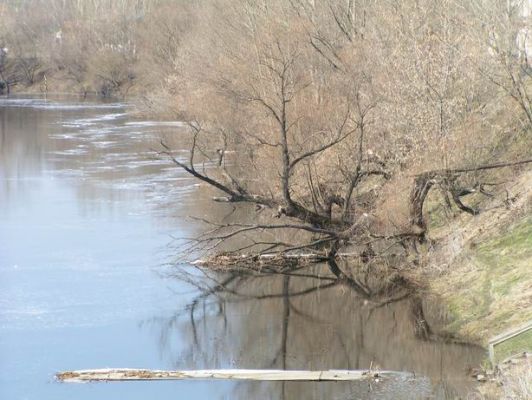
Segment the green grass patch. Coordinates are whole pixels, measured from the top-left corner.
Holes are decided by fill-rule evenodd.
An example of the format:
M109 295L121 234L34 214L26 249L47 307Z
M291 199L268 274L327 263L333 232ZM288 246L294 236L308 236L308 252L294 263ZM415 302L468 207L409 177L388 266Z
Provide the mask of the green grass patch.
M435 283L436 291L442 293L454 321L448 325L447 330L479 341L485 344L493 336L532 319L532 215L509 228L506 232L470 250L462 258L462 264L458 265L452 272ZM525 343L531 344L528 339Z
M532 348L532 329L501 343L494 346L494 354L496 363L500 362L511 356L518 355L524 353L525 351L530 352Z
M427 223L429 231L437 230L446 227L454 215L453 209L449 208L441 191L435 190L429 192L424 205L424 211L427 219Z

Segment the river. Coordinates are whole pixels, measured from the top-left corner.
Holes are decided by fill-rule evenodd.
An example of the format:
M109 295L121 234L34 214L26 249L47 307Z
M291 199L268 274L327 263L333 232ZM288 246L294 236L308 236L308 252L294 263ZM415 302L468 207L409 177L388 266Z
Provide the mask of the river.
M171 266L177 238L194 235L199 227L187 215L213 215L226 212L227 205L212 204L204 194L204 188L166 160L153 157L159 138L186 134L180 123L141 121L128 114L126 104L78 100L74 98L0 98L0 399L9 399L209 399L410 399L421 398L449 399L465 395L473 384L465 370L480 363L485 352L477 347L422 340L414 336L414 322L406 301L375 309L345 288L306 278L275 276L248 279L242 286L245 296L220 295L197 298L202 293L179 274L187 270L203 279L187 265ZM169 369L229 368L348 369L369 367L414 372L412 376L371 386L361 382L331 383L139 382L104 384L59 384L54 379L55 371L110 367Z

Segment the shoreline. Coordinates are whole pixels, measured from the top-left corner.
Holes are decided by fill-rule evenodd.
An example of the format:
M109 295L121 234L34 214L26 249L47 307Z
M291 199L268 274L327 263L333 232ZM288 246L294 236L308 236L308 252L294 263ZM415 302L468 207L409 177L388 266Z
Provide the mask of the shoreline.
M524 220L524 226L520 227L524 236L519 245L532 247L531 238L532 215L529 209L532 202L532 171L511 184L510 190L523 187L525 191L518 204L514 204L511 209L503 210L495 209L474 217L463 215L450 221L450 225L441 229L430 230L428 235L430 240L435 242L439 248L435 251L429 250L426 256L426 264L420 272L414 271L415 277L420 279L422 284L426 285L425 294L430 297L435 296L444 306L449 308L449 318L456 320L444 328L445 333L475 344L486 347L489 339L505 330L503 326L487 326L488 322L482 323L482 314L469 315L467 309L461 310L457 294L448 293L464 275L478 273L489 264L493 264L496 251L512 251L511 229ZM65 96L80 97L84 100L105 101L124 101L124 105L134 117L139 116L167 120L154 113L146 115L134 110L138 102L138 96L132 95L123 100L116 97L102 98L95 91L86 97L72 89L65 91L50 91L43 93L39 91L39 84L24 88L29 90L11 92L9 96L21 97L26 96ZM529 308L522 319L516 321L510 320L510 324L518 325L526 320L532 320L532 307ZM503 248L497 248L497 241L507 238ZM517 257L524 258L524 263L530 255L524 248L525 253ZM525 278L525 288L530 285L529 289L532 293L532 278L529 283ZM429 221L433 216L429 209L427 214ZM480 241L492 243L478 245ZM459 246L459 251L450 248ZM501 228L511 226L506 230Z
M521 190L521 196L512 206L505 210L495 209L476 216L463 215L451 221L451 225L441 229L434 230L434 237L429 230L429 237L440 247L432 253L427 254L427 268L417 274L428 287L423 290L427 296L435 298L447 309L451 322L443 327L443 333L465 342L486 347L490 338L524 321L532 319L532 310L528 302L532 294L532 277L524 273L532 252L532 218L530 214L532 172L526 172L509 186L511 190ZM44 96L44 93L16 91L10 94L17 97L35 95ZM507 276L508 270L500 267L502 261L516 266L513 275ZM48 96L79 96L74 92L47 92ZM477 275L484 272L485 276L484 285L476 285ZM493 282L502 280L504 284L502 288L497 288ZM131 104L135 104L135 96L129 96ZM516 301L511 300L518 297L517 308L521 311L516 313ZM493 293L499 296L494 299ZM452 257L448 256L452 250Z

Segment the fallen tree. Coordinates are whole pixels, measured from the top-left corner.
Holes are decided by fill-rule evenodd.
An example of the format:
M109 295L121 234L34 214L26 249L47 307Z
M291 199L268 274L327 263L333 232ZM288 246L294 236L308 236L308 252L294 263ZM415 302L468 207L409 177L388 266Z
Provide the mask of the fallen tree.
M500 196L498 178L487 175L490 170L521 167L531 162L526 148L531 128L526 113L527 77L513 74L522 60L508 59L503 71L494 68L499 60L485 59L487 39L491 46L501 35L491 32L486 37L484 16L466 4L419 5L413 1L394 5L360 5L368 23L352 20L347 9L327 0L311 7L305 3L280 0L264 7L249 1L244 8L229 4L212 19L198 20L210 41L208 51L187 50L187 63L175 78L180 96L178 113L189 134L163 138L156 152L216 192L212 200L222 204L219 208L246 209L238 218L195 218L205 228L201 234L181 242L176 252L205 269L289 273L304 264L322 263L335 280L346 284L366 299L385 292L382 303L405 295L393 295L392 288L373 290L357 277L357 269L377 270L376 266L388 266L393 273L402 266L423 265L419 245L428 238L425 200L435 186L443 193L446 205L473 216L483 211L466 197L478 193L487 198ZM507 71L520 80L511 85L496 74ZM403 24L406 19L427 29L418 32ZM497 91L490 83L493 77L508 90ZM498 100L496 113L487 111L495 94ZM493 65L493 71L478 71L478 65ZM397 221L384 214L383 209L400 216ZM523 161L494 163L504 159ZM517 15L508 15L517 24Z
M408 378L414 374L402 372L362 370L334 370L316 371L282 370L227 369L215 370L192 370L170 371L138 369L95 369L91 370L68 371L57 373L55 378L59 381L73 383L91 381L102 381L106 382L115 381L190 380L241 380L264 381L353 381L366 380L375 382L399 376Z
M169 157L173 163L194 177L227 195L223 197L213 197L214 202L235 203L251 203L256 205L255 211L259 213L266 209L271 209L275 218L287 220L283 223L219 223L199 218L195 219L211 227L197 237L189 239L187 253L195 253L199 250L210 252L215 251L223 244L233 239L272 231L274 236L281 231L290 231L307 234L310 240L294 242L253 240L247 245L227 251L222 251L194 261L195 265L201 266L229 268L260 268L264 265L286 266L293 263L328 262L331 271L338 277L346 277L334 260L339 257L348 258L365 263L379 256L374 250L375 245L389 247L399 244L406 248L414 241L424 241L427 229L426 217L423 210L425 201L431 189L437 185L450 197L461 211L474 215L481 211L463 204L462 197L477 192L487 196L493 195L485 190L487 183L479 182L472 188L459 186L457 182L460 176L475 172L520 166L532 163L532 159L509 162L491 163L472 167L432 170L415 175L409 201L411 224L409 228L391 235L380 234L373 226L355 220L352 206L346 206L353 191L353 181L348 182L349 189L344 197L338 195L325 207L311 209L291 198L290 173L281 178L282 197L278 198L273 194L268 197L250 190L228 171L224 159L217 163L220 178L209 176L205 168L200 172L196 166L196 153L206 155L207 151L198 147L198 135L203 131L198 123L190 124L192 131L192 144L188 163L177 158L169 146L161 141L162 150L159 154ZM357 181L368 175L389 175L381 170L362 171L358 165L355 171ZM285 142L282 159L285 164L283 170L291 168L291 152ZM342 206L340 218L335 218L331 212L331 202ZM320 148L311 151L309 157L327 150ZM345 252L341 250L355 246L362 250ZM313 191L313 200L319 195ZM329 142L327 148L334 146Z
M406 263L412 263L412 254L417 257L417 243L425 241L427 228L424 204L431 188L438 187L452 198L459 210L474 215L481 211L465 205L460 198L477 191L485 196L493 196L484 189L487 184L479 180L474 188L459 186L459 178L464 175L483 171L521 166L532 163L532 159L511 162L491 163L470 167L427 171L414 176L409 202L411 222L405 230L388 235L380 233L377 227L369 223L363 224L355 218L354 207L345 207L352 192L352 181L348 183L349 190L344 197L337 195L332 202L340 206L340 215L333 216L330 207L315 207L311 210L306 204L292 200L291 175L287 179L281 178L282 194L278 197L273 194L267 196L248 187L228 169L225 158L226 148L214 152L221 157L210 168L205 168L205 159L209 160L208 149L201 147L199 138L204 129L196 122L190 124L192 138L188 161L178 158L166 142L161 142L162 149L159 154L169 158L176 165L200 181L225 194L225 197L214 196L213 201L234 204L253 203L258 218L267 210L271 210L273 215L265 223L216 222L201 218L194 218L208 228L197 236L187 240L181 248L184 255L201 254L201 258L189 261L194 266L215 271L233 271L240 274L251 270L260 273L296 274L300 268L310 264L323 263L339 283L344 283L364 298L371 299L377 304L385 304L402 299L418 287L398 278L384 280L385 284L376 289L370 287L353 273L353 266L371 264L387 264L394 270ZM290 168L292 150L285 143L282 158L286 168ZM374 172L356 167L357 181L364 175L370 175ZM201 171L197 166L198 153L203 158ZM315 190L312 201L316 202L318 191L309 183L310 190ZM427 327L422 336L429 338L432 334ZM313 156L327 150L321 148L311 152ZM289 237L290 241L281 240L283 234ZM234 244L229 250L225 248L228 242ZM283 220L274 224L275 219ZM263 239L266 234L270 239Z

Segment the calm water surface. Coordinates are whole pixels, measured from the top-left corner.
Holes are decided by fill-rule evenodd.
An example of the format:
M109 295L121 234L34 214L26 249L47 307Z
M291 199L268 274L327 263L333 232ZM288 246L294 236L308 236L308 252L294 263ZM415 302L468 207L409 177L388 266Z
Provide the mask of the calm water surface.
M0 399L270 399L369 399L458 398L472 386L464 371L480 362L484 351L473 347L427 342L415 338L411 314L405 302L373 310L346 289L314 280L283 277L256 278L240 286L246 295L235 297L219 295L197 301L193 310L187 307L200 294L164 263L172 256L172 237L191 236L197 229L186 215L214 215L227 212L226 206L211 204L202 194L203 188L164 160L154 159L152 150L161 136L178 136L184 134L178 123L139 121L128 115L123 104L18 98L0 100ZM55 372L62 370L110 367L155 368L260 368L323 369L367 368L371 365L386 369L414 371L417 378L408 377L371 386L362 383L135 382L106 384L59 384L52 379ZM289 295L303 291L309 294Z

